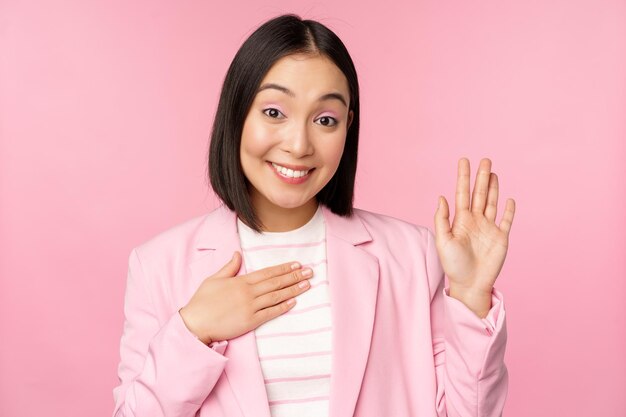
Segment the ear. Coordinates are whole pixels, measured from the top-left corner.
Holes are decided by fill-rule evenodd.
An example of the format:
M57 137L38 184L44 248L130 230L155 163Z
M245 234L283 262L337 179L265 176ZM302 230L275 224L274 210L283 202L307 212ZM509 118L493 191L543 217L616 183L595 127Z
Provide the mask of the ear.
M348 130L352 122L353 118L354 115L352 110L350 110L349 112L348 119L347 128Z

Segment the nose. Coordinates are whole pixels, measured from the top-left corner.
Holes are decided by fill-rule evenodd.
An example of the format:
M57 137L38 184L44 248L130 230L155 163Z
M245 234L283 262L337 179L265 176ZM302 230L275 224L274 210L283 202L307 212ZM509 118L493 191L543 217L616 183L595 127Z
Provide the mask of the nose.
M289 129L285 132L286 136L282 142L281 149L290 154L294 158L301 158L313 154L314 150L313 144L311 140L311 134L306 123L298 123L293 125L291 129Z

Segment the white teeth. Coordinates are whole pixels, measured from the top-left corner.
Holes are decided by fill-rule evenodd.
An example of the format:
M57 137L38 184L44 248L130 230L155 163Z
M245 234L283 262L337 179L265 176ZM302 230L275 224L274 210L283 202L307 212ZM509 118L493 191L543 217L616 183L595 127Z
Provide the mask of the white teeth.
M300 171L294 171L294 170L283 167L274 163L272 163L272 164L276 170L284 176L292 178L299 178L307 175L310 170Z

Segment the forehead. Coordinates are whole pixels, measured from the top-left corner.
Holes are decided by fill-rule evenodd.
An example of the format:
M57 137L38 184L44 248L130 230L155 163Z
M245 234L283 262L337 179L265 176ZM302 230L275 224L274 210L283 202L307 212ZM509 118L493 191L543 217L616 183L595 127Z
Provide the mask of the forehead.
M349 89L347 79L340 69L327 57L323 55L294 54L286 56L275 62L265 76L260 84L273 83L283 85L296 94L296 98L301 98L310 96L315 98L321 93L332 91L343 92L347 97L349 94Z

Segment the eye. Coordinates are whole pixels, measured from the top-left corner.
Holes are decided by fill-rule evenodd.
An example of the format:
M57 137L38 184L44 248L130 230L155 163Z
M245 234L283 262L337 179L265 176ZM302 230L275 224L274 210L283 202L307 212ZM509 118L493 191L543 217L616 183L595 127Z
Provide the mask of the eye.
M282 114L280 111L275 108L268 108L263 110L263 113L272 118L277 118L278 114Z
M317 120L321 121L323 126L327 126L330 127L334 126L338 123L336 119L332 117L328 116L324 116L317 119Z

